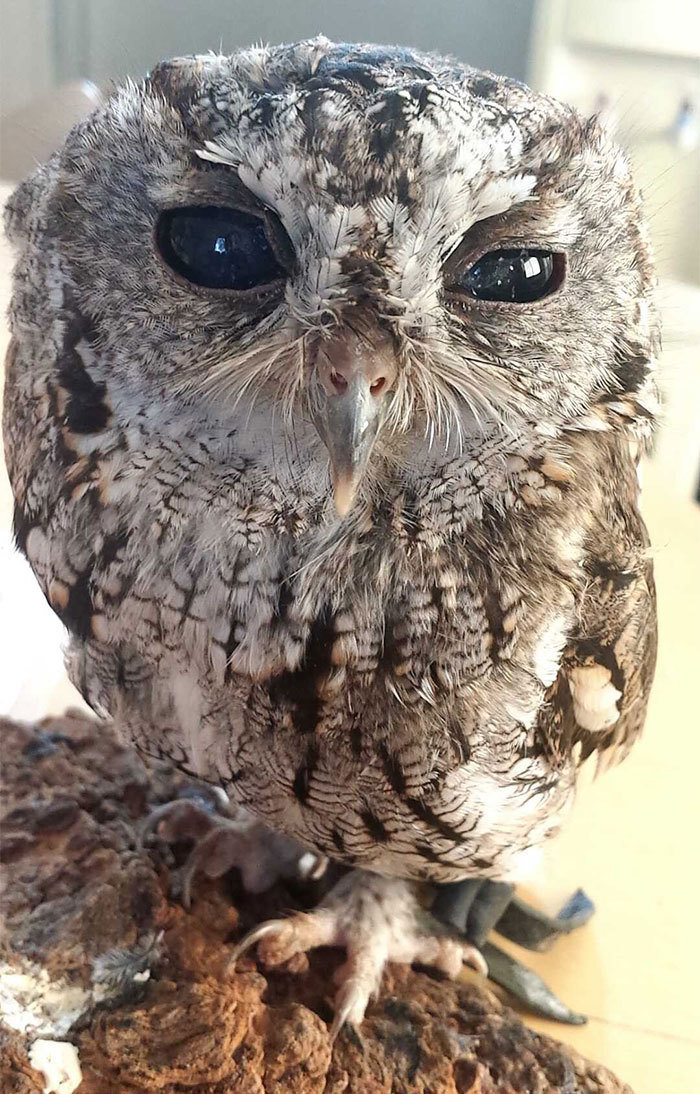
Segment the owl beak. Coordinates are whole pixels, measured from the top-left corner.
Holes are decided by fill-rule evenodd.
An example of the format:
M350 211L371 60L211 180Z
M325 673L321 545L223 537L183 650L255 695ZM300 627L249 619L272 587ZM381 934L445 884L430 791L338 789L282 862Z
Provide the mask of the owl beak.
M314 414L315 425L329 453L336 511L342 519L351 509L383 419L397 374L393 346L370 347L353 333L349 333L321 346L317 356L317 376L321 389L320 404Z

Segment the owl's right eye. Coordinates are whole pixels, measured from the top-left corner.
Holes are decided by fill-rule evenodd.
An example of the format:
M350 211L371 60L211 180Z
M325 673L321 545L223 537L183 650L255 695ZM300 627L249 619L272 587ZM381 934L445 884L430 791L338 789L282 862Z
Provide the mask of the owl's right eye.
M257 217L239 210L219 207L181 207L162 212L156 228L156 242L162 258L179 276L196 285L217 289L245 290L264 285L286 276L267 237L263 221Z

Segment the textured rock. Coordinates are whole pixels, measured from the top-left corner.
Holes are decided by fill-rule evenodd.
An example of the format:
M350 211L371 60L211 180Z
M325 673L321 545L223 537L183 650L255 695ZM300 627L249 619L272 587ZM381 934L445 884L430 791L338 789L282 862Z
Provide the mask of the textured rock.
M557 1042L529 1031L517 1017L477 983L449 983L397 965L386 973L379 999L370 1007L360 1035L344 1032L332 1047L327 1024L331 1016L332 973L343 958L333 950L318 951L292 969L258 971L252 957L241 962L235 976L226 971L231 941L259 917L313 900L314 892L280 887L254 900L243 897L233 877L214 882L198 877L191 913L171 898L183 856L157 842L147 852L137 849L138 823L150 807L173 796L184 780L165 765L147 767L103 726L72 714L31 726L2 723L4 781L2 811L3 929L0 954L5 963L6 1019L16 1027L0 1030L0 1088L10 1094L32 1094L43 1089L43 1078L29 1066L27 1047L36 1037L58 1037L78 1045L83 1077L79 1094L184 1094L517 1094L632 1092L604 1069L590 1064Z

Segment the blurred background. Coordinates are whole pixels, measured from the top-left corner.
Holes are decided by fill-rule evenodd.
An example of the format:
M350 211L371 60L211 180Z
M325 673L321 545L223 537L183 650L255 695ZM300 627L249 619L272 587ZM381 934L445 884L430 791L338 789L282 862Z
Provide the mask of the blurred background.
M587 1027L573 1029L532 1022L612 1067L641 1094L696 1090L700 1074L700 1009L697 998L700 967L691 914L699 896L693 836L700 828L696 775L700 758L695 680L700 649L697 621L700 616L700 209L700 5L697 0L133 0L0 0L0 203L15 183L60 145L63 135L126 75L140 80L159 58L211 50L228 52L256 41L287 41L322 33L337 40L403 44L450 54L475 66L511 76L603 118L630 154L644 197L660 276L659 301L665 330L661 374L666 403L655 451L643 468L644 510L652 538L660 600L660 656L646 736L625 764L583 792L569 828L553 848L529 896L551 912L581 883L600 906L592 925L530 961L568 1002L591 1016ZM0 465L0 713L30 719L80 702L62 670L62 628L46 605L28 568L10 545L10 486ZM0 252L0 305L4 311L9 293L11 256L6 244ZM9 334L0 322L1 350Z

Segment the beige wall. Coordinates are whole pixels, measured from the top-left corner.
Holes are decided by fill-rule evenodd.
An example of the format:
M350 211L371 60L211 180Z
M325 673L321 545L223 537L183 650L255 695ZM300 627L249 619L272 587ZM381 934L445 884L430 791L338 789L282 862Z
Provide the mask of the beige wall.
M51 0L0 0L0 116L11 113L24 107L34 98L46 93L53 84L54 78L53 58L51 48Z
M159 58L214 49L230 50L259 40L278 42L322 33L337 40L399 43L451 54L470 63L524 79L526 71L534 0L253 0L112 0L0 0L4 46L11 62L0 73L0 90L7 103L2 112L8 112L28 100L35 85L45 89L55 75L62 80L86 77L100 84L128 75L141 78Z
M683 97L691 97L700 116L700 5L694 0L606 0L604 11L601 0L539 0L534 37L535 46L529 77L531 84L573 104L584 113L591 113L601 92L608 96L616 123L615 135L627 149L644 196L660 275L700 283L700 145L690 149L682 148L674 136L673 123ZM630 16L625 30L624 13Z

